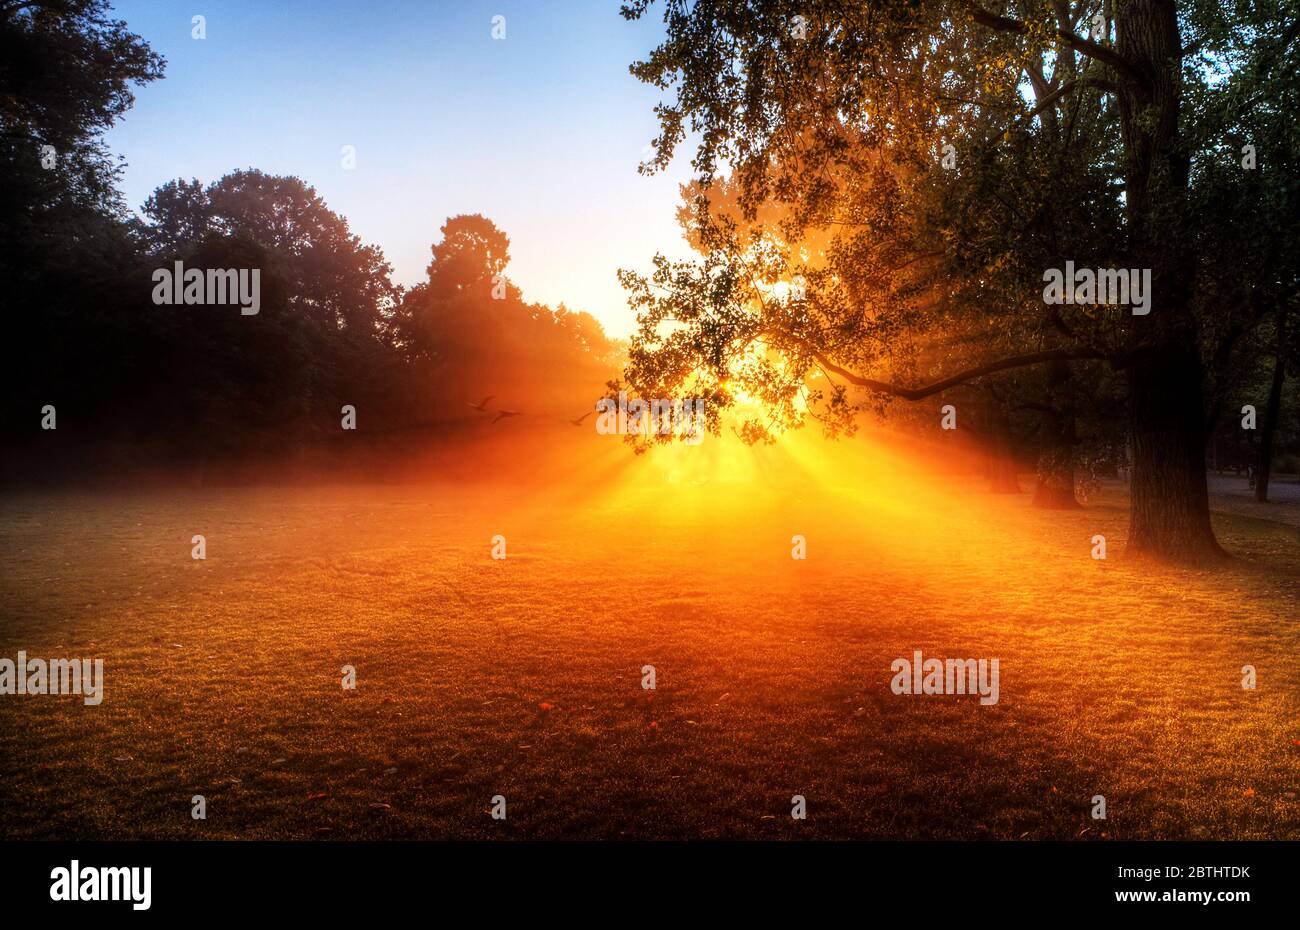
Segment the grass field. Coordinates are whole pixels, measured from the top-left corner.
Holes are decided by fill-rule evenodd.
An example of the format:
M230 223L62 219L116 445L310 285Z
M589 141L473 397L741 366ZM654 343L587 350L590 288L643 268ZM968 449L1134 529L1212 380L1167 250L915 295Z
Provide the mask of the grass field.
M837 449L834 469L780 449L739 449L701 445L698 468L675 451L634 459L620 449L584 457L563 478L305 486L9 493L0 503L0 656L104 657L105 699L95 708L72 696L0 696L0 835L9 838L1300 838L1300 529L1244 516L1217 515L1216 531L1237 560L1216 571L1192 572L1125 563L1123 487L1110 486L1082 512L1039 513L1022 496L989 496L977 479L929 474L864 443ZM999 657L1001 700L892 694L890 662L917 649L936 657ZM1089 557L1093 534L1107 535L1109 559ZM207 560L190 559L192 534L206 534ZM790 558L792 535L807 537L807 560ZM807 797L807 820L790 818L792 795ZM207 820L191 819L191 796L207 798ZM507 559L490 558L493 535L507 537ZM1107 820L1091 819L1091 797L1106 797ZM508 799L505 821L487 813L496 794ZM656 666L657 690L640 687L645 664ZM1245 664L1258 669L1258 688L1241 688ZM357 668L356 690L341 687L343 665Z

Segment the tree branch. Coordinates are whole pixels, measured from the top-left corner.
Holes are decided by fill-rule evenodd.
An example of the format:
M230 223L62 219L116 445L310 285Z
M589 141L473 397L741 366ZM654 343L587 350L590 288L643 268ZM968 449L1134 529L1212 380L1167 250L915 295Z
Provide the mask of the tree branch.
M1055 35L1073 49L1088 57L1108 65L1116 71L1133 80L1140 81L1142 77L1127 60L1112 49L1062 28L1058 28ZM989 12L972 1L966 4L976 22L992 30L1020 34L1026 33L1028 27L1024 21Z
M69 15L70 11L67 4L58 0L21 0L21 2L0 4L0 14L8 15L26 8L39 7L46 8L65 15Z
M1113 93L1118 89L1114 83L1103 79L1087 77L1068 82L1041 100L1035 108L1026 115L1025 119L1031 119L1080 86L1093 86Z
M1053 361L1102 360L1112 358L1097 350L1088 348L1050 350L1008 357L969 369L945 379L921 387L911 388L864 377L835 364L824 353L801 340L793 340L826 370L833 372L854 385L909 400L920 400L976 378L1001 371Z
M1023 410L1041 412L1053 417L1060 417L1063 412L1050 405L1034 402L1026 402L1018 405L1013 409L1018 410Z

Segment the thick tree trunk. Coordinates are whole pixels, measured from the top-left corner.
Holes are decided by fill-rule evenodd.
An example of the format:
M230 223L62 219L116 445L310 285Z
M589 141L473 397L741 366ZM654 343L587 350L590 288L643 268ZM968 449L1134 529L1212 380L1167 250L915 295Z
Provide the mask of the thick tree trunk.
M1285 332L1286 318L1283 312L1276 321L1276 349L1275 362L1268 400L1261 431L1261 440L1256 478L1255 497L1258 502L1267 502L1274 443L1280 408L1282 391L1285 375Z
M1125 198L1131 267L1152 269L1150 314L1132 317L1129 342L1134 354L1129 370L1130 431L1133 453L1133 477L1131 483L1129 553L1179 562L1199 563L1222 557L1210 523L1205 455L1206 435L1202 371L1196 318L1190 306L1195 264L1193 241L1177 233L1185 227L1190 160L1179 141L1182 54L1176 0L1129 0L1116 8L1116 50L1126 62L1117 99L1125 154Z
M1165 351L1142 358L1129 370L1130 422L1133 457L1133 477L1131 483L1129 553L1185 563L1203 563L1224 557L1211 528L1205 461L1205 430L1200 362L1191 351Z

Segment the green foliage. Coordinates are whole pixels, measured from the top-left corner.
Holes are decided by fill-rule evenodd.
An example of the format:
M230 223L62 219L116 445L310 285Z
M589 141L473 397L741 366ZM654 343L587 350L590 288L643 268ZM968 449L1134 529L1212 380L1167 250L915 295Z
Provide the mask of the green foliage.
M661 7L667 38L631 73L664 91L653 171L690 142L699 180L688 194L691 240L704 257L695 267L659 265L653 277L624 276L641 320L627 377L639 391L665 391L692 378L727 398L726 383L764 401L776 424L794 425L800 410L790 399L812 388L808 413L842 429L861 408L881 409L893 387L921 385L1019 352L1092 352L1122 369L1147 353L1190 342L1204 359L1210 410L1235 366L1237 343L1296 294L1294 123L1296 12L1292 3L1180 3L1183 63L1165 75L1145 75L1132 63L1142 4L1105 23L1099 41L1088 32L1099 4L957 4L908 0L865 4L824 0L756 2L637 0L623 6L630 19ZM1087 268L1154 267L1161 302L1149 318L1137 319L1121 307L1044 304L1042 272L1068 260ZM1116 373L1094 363L1076 370L1064 403L1115 434ZM1039 368L999 372L1004 404L1058 407ZM846 403L835 368L857 371L879 386ZM1239 141L1254 139L1267 170L1242 171ZM1151 97L1166 79L1181 85L1181 104ZM799 297L774 285L801 281ZM1180 114L1178 126L1163 126L1169 112Z

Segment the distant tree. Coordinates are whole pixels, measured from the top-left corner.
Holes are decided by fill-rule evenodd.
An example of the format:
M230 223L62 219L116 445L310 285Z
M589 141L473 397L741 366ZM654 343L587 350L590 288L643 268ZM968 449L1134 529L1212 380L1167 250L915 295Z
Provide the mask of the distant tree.
M153 252L159 253L180 250L202 240L213 229L214 219L213 209L206 187L196 179L188 181L177 179L158 187L143 206L143 212L150 222L142 230Z
M1255 495L1260 502L1267 500L1287 374L1300 366L1300 253L1294 245L1300 238L1300 128L1294 114L1300 105L1300 83L1293 68L1267 66L1279 57L1280 42L1296 39L1296 27L1274 39L1245 34L1226 17L1204 35L1216 44L1217 85L1199 91L1198 105L1204 116L1196 135L1206 143L1192 149L1190 206L1196 221L1197 286L1194 297L1209 337L1205 341L1211 428L1223 416L1238 430L1241 404L1250 403L1259 411Z
M454 409L463 410L462 395L513 392L545 413L555 404L576 402L584 384L599 385L609 376L614 348L593 316L561 307L557 310L526 302L519 288L504 275L509 262L509 239L492 221L479 215L450 217L441 228L442 238L433 244L427 280L408 290L396 315L394 336L414 365L424 395L456 399Z
M242 412L243 424L228 423L229 432L264 450L335 434L336 412L343 403L367 407L367 422L374 427L399 420L404 410L396 388L403 375L391 328L400 294L381 251L352 234L345 219L329 209L313 188L298 179L248 170L233 172L204 188L198 181L175 180L159 187L144 205L144 234L152 260L164 267L176 258L196 267L258 267L268 299L255 323L230 314L182 312L184 335L207 333L191 354L182 352L193 378L223 385L224 408ZM270 439L252 424L274 424L278 432ZM204 421L191 414L176 429ZM209 393L195 399L218 410ZM223 330L220 339L213 338L213 327Z
M479 214L451 216L441 228L442 239L432 246L432 259L427 269L430 281L439 287L460 289L487 286L491 286L497 276L502 275L509 262L509 238L491 221Z
M195 181L175 180L159 188L145 204L144 212L151 222L148 233L156 254L191 245L211 233L243 237L263 246L284 275L290 294L289 308L316 318L327 327L355 329L366 335L378 335L385 327L399 295L390 278L391 268L378 247L365 244L349 230L347 220L330 210L314 189L298 178L269 175L255 169L232 172L204 189Z

